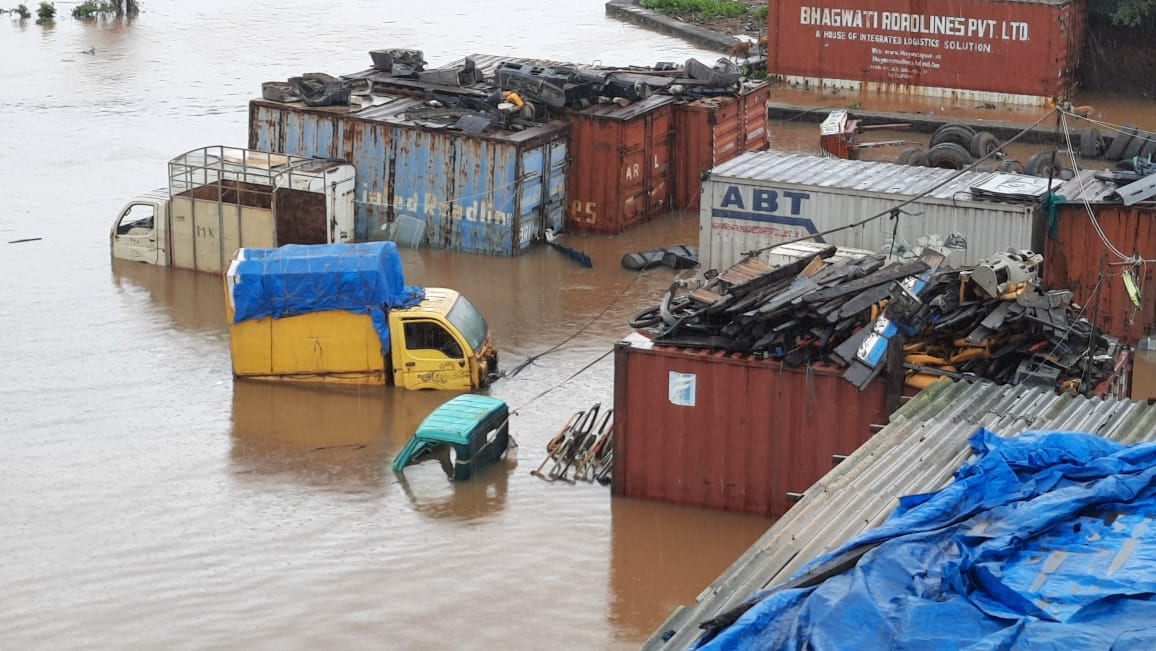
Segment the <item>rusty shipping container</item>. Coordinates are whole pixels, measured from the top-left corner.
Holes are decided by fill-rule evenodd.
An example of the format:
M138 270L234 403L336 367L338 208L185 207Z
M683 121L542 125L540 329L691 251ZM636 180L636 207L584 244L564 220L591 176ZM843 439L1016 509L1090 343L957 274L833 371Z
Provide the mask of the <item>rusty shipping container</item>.
M674 110L675 140L673 195L673 208L680 210L698 210L703 174L715 166L731 159L744 152L765 149L768 143L767 105L770 95L769 85L762 82L747 88L737 96L713 97L676 105Z
M861 392L841 377L842 369L820 366L790 369L777 362L742 355L655 346L641 335L633 334L615 346L615 412L613 492L617 495L772 517L782 515L793 503L788 493L801 493L831 469L833 456L850 454L871 436L870 425L886 423L884 383L874 382Z
M1085 29L1085 0L942 0L932 3L909 0L770 0L768 15L768 71L788 83L940 96L948 98L1043 105L1048 99L1069 97L1073 93Z
M671 164L673 132L673 97L657 95L624 107L613 104L602 104L566 113L566 118L570 125L570 161L566 226L570 230L616 234L659 215L670 208L672 175Z
M358 241L404 238L430 247L509 256L517 254L541 238L546 227L559 231L563 228L566 195L567 125L556 121L514 132L492 129L478 135L443 129L409 117L408 113L423 106L420 98L376 92L369 106L307 107L302 104L257 100L250 101L249 147L276 153L347 160L356 167L355 236Z
M1143 338L1156 333L1156 303L1150 296L1156 286L1156 265L1140 264L1133 268L1137 285L1142 291L1141 308L1132 303L1121 275L1128 266L1121 265L1121 259L1103 242L1089 216L1090 209L1108 242L1124 255L1150 260L1156 259L1156 209L1151 204L1126 206L1113 196L1116 187L1094 179L1093 171L1083 171L1079 178L1070 180L1056 191L1069 202L1060 204L1044 247L1043 280L1046 287L1071 289L1075 302L1086 307L1084 316L1106 333L1119 338L1124 344L1135 345ZM1081 191L1090 203L1086 206L1081 199Z

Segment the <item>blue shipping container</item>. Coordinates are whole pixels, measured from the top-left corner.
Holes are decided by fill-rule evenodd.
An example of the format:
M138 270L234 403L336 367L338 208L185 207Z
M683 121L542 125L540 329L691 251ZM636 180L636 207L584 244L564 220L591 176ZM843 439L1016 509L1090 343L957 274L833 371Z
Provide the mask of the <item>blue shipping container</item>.
M418 224L423 246L511 256L542 240L547 226L561 233L566 202L567 126L558 121L517 131L490 130L477 136L408 118L407 112L423 108L421 101L412 97L375 95L373 106L314 107L260 100L250 102L249 146L260 151L346 160L356 166L356 236L359 241L391 239L402 224Z

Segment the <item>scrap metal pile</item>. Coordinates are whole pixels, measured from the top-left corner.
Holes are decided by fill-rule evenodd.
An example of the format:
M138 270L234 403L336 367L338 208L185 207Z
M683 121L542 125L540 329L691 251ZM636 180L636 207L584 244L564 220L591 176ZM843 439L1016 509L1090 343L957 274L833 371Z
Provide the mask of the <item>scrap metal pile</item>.
M263 97L268 100L282 102L302 101L308 106L350 105L352 96L371 97L377 90L423 97L424 105L407 113L408 118L477 134L491 127L513 130L528 128L555 117L553 111L585 109L598 104L629 105L655 95L668 95L692 100L706 97L732 95L742 91L745 75L736 62L724 57L711 66L691 57L683 64L662 61L653 66L607 67L581 66L563 63L539 64L500 60L494 68L483 71L472 56L453 64L427 70L422 50L402 49L371 50L373 69L338 79L318 72L263 84Z
M837 250L833 246L788 264L773 267L751 257L720 273L713 270L696 279L676 281L659 304L642 311L631 320L631 327L649 332L660 345L716 349L778 359L790 367L821 361L847 367L843 377L862 389L890 365L903 371L907 385L921 387L941 377L1057 387L1082 394L1104 394L1120 373L1120 346L1081 317L1082 308L1072 303L1071 291L1041 289L1038 278L1040 255L1014 250L994 255L971 270L947 267L943 253L928 247L917 260L886 263L882 254L828 263Z
M590 482L596 481L604 485L610 483L610 474L613 468L613 409L606 410L599 422L601 404L597 403L589 409L576 412L547 444L547 456L536 470L530 474L550 482L560 480L570 483L580 480ZM550 463L550 470L542 471Z

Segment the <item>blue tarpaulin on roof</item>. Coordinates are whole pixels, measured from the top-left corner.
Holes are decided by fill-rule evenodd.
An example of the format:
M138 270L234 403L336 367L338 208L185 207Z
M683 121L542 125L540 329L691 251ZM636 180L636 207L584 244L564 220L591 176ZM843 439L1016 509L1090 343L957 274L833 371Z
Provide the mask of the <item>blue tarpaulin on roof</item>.
M390 241L355 244L291 245L268 249L243 248L229 271L235 322L266 317L280 318L330 310L340 310L369 314L382 343L383 353L390 351L387 310L417 305L425 296L421 287L406 286L401 262L396 245Z
M1156 649L1156 443L1128 446L1089 434L1037 431L1006 439L981 428L970 440L977 457L956 471L954 483L936 493L904 497L888 521L805 566L792 580L814 576L865 549L855 566L806 587L771 589L748 599L749 609L728 626L707 631L695 648L714 649Z

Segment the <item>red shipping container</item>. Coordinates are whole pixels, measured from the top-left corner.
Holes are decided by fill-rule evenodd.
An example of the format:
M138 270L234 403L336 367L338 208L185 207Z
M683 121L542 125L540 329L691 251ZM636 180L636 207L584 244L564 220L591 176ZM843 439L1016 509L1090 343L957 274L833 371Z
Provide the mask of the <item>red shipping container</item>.
M1120 275L1126 267L1115 264L1121 261L1102 244L1083 203L1059 204L1056 237L1046 237L1044 250L1043 279L1045 286L1052 289L1070 289L1073 293L1073 302L1086 306L1084 317L1106 333L1129 345L1135 345L1146 336L1156 333L1156 302L1146 295L1156 289L1156 265L1140 265L1135 270L1137 286L1145 293L1140 309L1134 305ZM1156 210L1140 206L1127 207L1121 204L1093 203L1092 209L1107 239L1125 255L1137 255L1144 259L1156 259Z
M883 381L873 382L862 392L842 378L843 368L816 365L792 369L774 361L733 354L656 346L637 335L615 346L613 494L770 517L782 515L793 503L787 493L802 493L832 468L833 455L848 455L871 437L871 424L886 424L886 391Z
M1066 98L1072 93L1086 26L1084 0L824 0L770 0L768 18L768 71L791 82L854 87L875 90L1027 103L1041 103L1050 98Z
M736 96L707 98L677 105L674 114L676 139L674 193L674 208L681 210L698 210L704 172L745 152L763 149L768 145L767 104L770 96L769 85L761 83Z
M671 196L671 168L674 97L657 95L625 107L612 104L603 104L566 114L570 126L570 166L568 172L568 207L565 222L567 230L616 234L661 214L669 208Z

